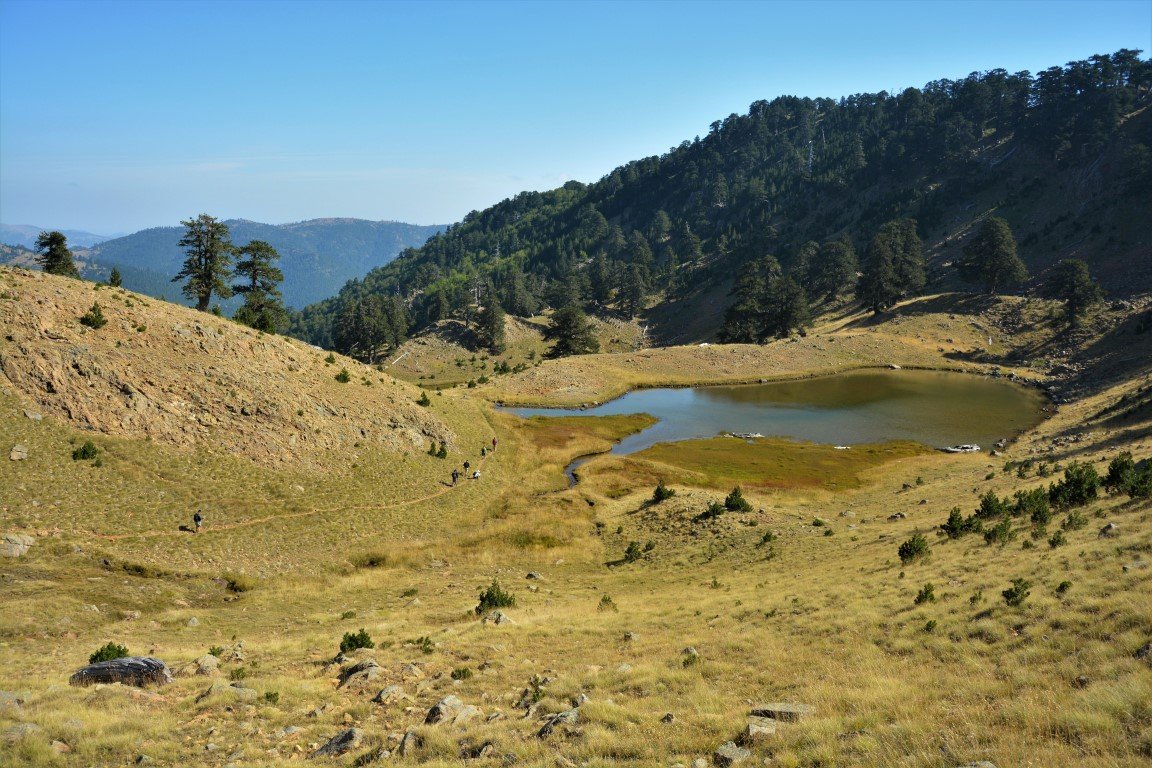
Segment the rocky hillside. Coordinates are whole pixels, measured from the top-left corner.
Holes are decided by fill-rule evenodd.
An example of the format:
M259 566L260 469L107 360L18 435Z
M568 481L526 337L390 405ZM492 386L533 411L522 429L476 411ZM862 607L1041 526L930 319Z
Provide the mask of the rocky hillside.
M0 267L0 380L24 402L29 412L54 416L81 428L118 436L153 439L168 444L244 455L260 463L322 462L325 453L360 444L388 451L422 449L432 439L454 443L453 431L434 413L416 404L420 391L352 360L332 358L305 343L257 332L224 319L122 290L21 269ZM102 328L85 327L79 320L97 302L107 322ZM335 379L344 368L351 379L345 384Z

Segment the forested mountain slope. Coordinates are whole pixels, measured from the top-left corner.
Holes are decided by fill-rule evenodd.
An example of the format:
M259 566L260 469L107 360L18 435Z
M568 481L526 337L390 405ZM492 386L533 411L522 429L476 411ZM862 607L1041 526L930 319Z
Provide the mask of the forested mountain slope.
M264 240L278 250L285 279L282 288L285 302L290 306L300 307L335 294L347 280L385 264L406 248L423 244L430 236L444 230L440 225L423 226L389 221L372 221L343 218L329 218L279 225L272 225L244 220L227 220L233 243L242 245L252 240ZM149 286L134 286L131 273L125 267L162 273L170 277L179 271L185 255L178 243L184 231L182 226L152 228L102 243L90 250L90 256L93 261L120 268L127 288L153 294ZM171 285L163 295L169 299L179 299L179 286Z
M523 315L576 298L590 309L629 316L645 312L656 340L679 342L711 337L718 328L732 281L753 261L772 254L789 270L796 266L803 245L846 238L860 252L885 221L914 218L929 263L927 290L957 288L955 272L946 268L970 237L972 226L992 214L1007 219L1033 278L1063 258L1083 258L1111 295L1122 295L1152 288L1152 117L1149 110L1152 64L1137 51L1123 50L1036 73L994 70L892 93L862 94L839 99L786 97L752 103L748 112L713 122L708 135L618 168L592 185L572 181L548 193L526 192L469 216L422 246L346 285L338 296L305 309L295 319L292 332L317 344L348 346L346 335L332 333L342 312L369 296L404 296L416 330L449 316L466 316L491 294L512 314Z

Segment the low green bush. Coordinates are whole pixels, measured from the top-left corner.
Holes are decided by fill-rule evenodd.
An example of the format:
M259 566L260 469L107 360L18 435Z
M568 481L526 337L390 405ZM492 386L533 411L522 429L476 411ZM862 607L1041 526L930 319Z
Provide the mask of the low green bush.
M122 658L128 657L130 654L126 647L110 641L92 654L89 658L90 664Z

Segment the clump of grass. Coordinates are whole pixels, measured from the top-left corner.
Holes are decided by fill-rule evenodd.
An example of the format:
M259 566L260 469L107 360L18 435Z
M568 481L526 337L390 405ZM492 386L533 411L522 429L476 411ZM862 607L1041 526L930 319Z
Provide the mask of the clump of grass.
M214 656L218 658L222 657L225 651L224 647L216 645L218 646L212 646L207 650L208 654Z
M919 591L914 600L914 604L919 605L929 602L935 602L936 598L934 592L934 585L931 583L925 583Z
M342 368L340 372L334 377L337 382L343 383L347 383L351 381L351 375L347 369L348 368Z
M340 644L340 652L346 653L363 648L370 649L375 647L375 643L363 627L357 633L345 633Z
M469 679L473 676L472 670L466 667L456 667L450 674L451 679L461 681Z
M256 581L250 577L240 574L225 574L223 577L226 589L231 592L239 594L253 590L256 586Z
M498 581L494 580L491 585L479 594L479 602L475 609L475 614L480 615L499 608L514 607L516 603L515 597L501 588Z
M1072 582L1065 580L1057 586L1056 590L1056 594L1061 596L1067 593L1072 587Z
M903 565L907 565L927 558L930 553L930 547L926 538L920 534L916 534L901 544L898 549L898 555Z
M265 703L275 706L279 703L280 695L278 691L266 691L263 695L263 699Z
M764 546L772 543L777 539L777 535L772 530L766 530L762 535L757 546Z
M238 682L247 678L248 674L246 669L242 667L237 667L239 668L232 669L229 675L231 681Z
M924 631L927 633L933 633L936 629L938 625L936 620L932 619L927 622L924 627Z
M94 652L89 658L89 664L129 657L129 652L126 647L110 641L106 644Z
M423 654L432 654L435 650L435 645L431 638L427 636L421 636L412 641L413 643Z
M411 587L404 590L401 594L401 598L409 598L418 595L419 589L415 587Z
M341 620L346 620L355 618L357 614L355 610L346 610L340 615Z
M601 596L598 606L598 611L603 612L609 611L618 612L618 607L611 596L605 594Z

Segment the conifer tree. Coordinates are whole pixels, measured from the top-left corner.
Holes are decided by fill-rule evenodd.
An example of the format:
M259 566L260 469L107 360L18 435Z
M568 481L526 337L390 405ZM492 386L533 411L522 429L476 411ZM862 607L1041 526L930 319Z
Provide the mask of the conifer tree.
M875 313L879 313L893 306L899 299L901 292L895 268L895 256L887 238L878 233L870 243L866 259L857 289L857 297L860 302Z
M232 286L234 293L244 296L244 304L235 312L234 319L239 322L265 332L275 332L287 322L287 312L282 302L282 295L278 288L283 279L283 272L272 263L280 258L278 252L266 241L254 240L237 250L239 260L236 265L235 274L244 281Z
M479 316L480 335L483 343L492 354L501 354L505 348L505 314L493 291L488 296Z
M36 246L37 253L36 260L41 266L44 272L56 275L79 278L79 273L73 261L72 253L67 246L67 240L65 235L58 231L40 232L37 239Z
M109 275L108 284L111 287L122 287L122 278L120 273L117 268L113 267Z
M832 300L854 288L859 265L855 250L850 239L846 236L837 240L827 242L820 246L819 252L809 273L809 284L812 296L822 296L827 300Z
M552 357L562 357L571 355L592 353L599 351L599 345L594 333L594 329L577 303L571 303L554 312L550 326L545 330L544 338L556 342L548 355Z
M1044 294L1050 298L1063 300L1066 316L1070 323L1075 323L1092 306L1103 300L1103 293L1098 285L1092 278L1086 263L1077 259L1070 259L1059 262L1052 270L1044 286Z
M182 290L184 296L195 301L197 311L208 312L213 294L221 298L229 298L233 293L228 281L230 277L233 250L227 225L206 214L201 214L198 218L181 221L186 231L178 244L185 249L187 256L180 271L171 281L187 280Z
M995 294L1013 288L1028 278L1027 268L1017 255L1017 246L1009 225L1003 218L991 217L985 221L976 235L964 246L964 258L957 261L956 266L961 278L967 282L982 282L988 294Z

